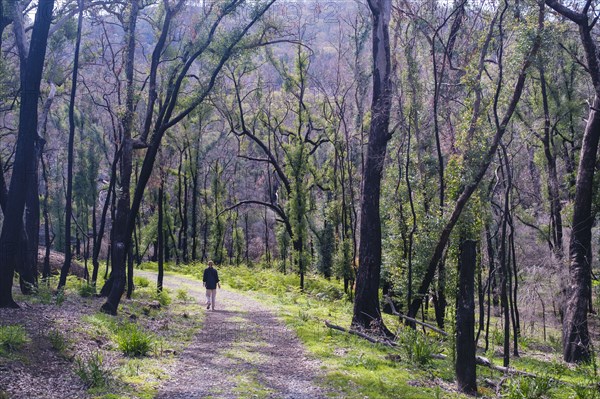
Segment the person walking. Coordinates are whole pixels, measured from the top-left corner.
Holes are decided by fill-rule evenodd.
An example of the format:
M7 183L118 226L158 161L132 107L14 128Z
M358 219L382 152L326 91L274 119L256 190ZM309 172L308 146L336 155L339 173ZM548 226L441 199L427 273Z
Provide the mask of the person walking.
M208 267L204 270L203 277L203 284L206 289L207 307L205 308L215 310L215 305L217 286L219 289L221 288L218 273L214 266L213 262L209 260Z

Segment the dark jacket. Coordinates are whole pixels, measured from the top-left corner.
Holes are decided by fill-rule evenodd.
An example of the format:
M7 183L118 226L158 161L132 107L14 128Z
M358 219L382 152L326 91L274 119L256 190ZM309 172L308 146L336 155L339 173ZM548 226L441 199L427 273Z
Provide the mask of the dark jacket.
M203 281L205 284L206 289L216 289L217 285L217 284L220 280L219 279L217 270L214 268L207 267L204 271L203 277Z

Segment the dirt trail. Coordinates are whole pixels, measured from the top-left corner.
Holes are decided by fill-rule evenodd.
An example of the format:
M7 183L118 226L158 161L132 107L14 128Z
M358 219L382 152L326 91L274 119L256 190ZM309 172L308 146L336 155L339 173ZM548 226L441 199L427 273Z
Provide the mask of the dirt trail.
M207 311L203 327L190 345L181 355L170 380L159 390L158 399L231 398L319 399L327 396L314 382L321 368L318 362L309 358L294 332L288 328L265 306L246 296L225 290L218 290L215 311ZM175 289L183 287L201 303L205 303L204 291L199 281L181 277L165 276L164 286ZM151 277L151 273L143 272L139 275Z

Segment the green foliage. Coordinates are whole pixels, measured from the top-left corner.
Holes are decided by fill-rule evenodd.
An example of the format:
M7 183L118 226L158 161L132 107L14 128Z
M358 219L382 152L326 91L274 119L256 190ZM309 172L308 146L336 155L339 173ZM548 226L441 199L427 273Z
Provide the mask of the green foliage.
M125 356L131 357L140 356L145 356L151 349L154 340L152 335L146 332L135 323L129 323L122 326L120 326L115 336L116 343Z
M138 276L134 276L134 284L136 287L145 288L150 286L150 281L146 277Z
M67 348L69 344L68 340L63 333L56 329L52 329L47 333L47 338L51 345L53 349L62 354Z
M403 353L410 361L421 367L428 366L431 362L438 346L430 339L425 335L416 330L410 328L406 328L400 332L398 336L398 343Z
M75 374L79 376L82 381L87 388L101 388L107 386L109 381L109 372L104 365L103 356L98 350L87 357L88 358L76 357L75 359L74 370Z
M549 392L556 384L548 377L539 377L535 378L527 377L521 377L510 380L502 397L509 399L540 399L548 397Z
M22 326L18 325L7 325L5 326L0 326L0 354L18 351L20 349L30 340L26 331Z
M318 247L319 249L319 260L318 267L319 271L324 277L328 278L332 276L333 260L335 252L335 239L333 223L326 219L324 225L321 235Z
M156 300L163 306L167 306L171 304L172 300L167 290L163 288L160 292L156 292L154 298Z
M181 301L185 303L192 301L193 297L189 295L189 293L184 289L178 289L176 292L176 298L180 301Z
M78 288L78 292L81 297L91 297L95 295L96 293L96 287L93 285L86 282L82 282L79 286Z

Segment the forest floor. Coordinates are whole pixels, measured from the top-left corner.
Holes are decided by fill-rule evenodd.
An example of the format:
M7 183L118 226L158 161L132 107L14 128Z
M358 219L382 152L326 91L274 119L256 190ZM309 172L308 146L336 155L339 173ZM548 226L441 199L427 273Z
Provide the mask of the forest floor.
M0 326L21 326L23 342L12 350L0 347L0 399L155 398L168 399L217 398L245 398L318 399L337 395L318 382L322 364L309 355L294 332L275 316L273 309L245 295L223 289L218 291L216 311L204 309L205 297L201 282L182 276L166 275L164 285L169 293L184 297L158 310L148 308L151 298L145 295L123 302L119 317L115 319L97 312L104 299L80 296L81 290L69 290L60 298L50 289L42 288L37 296L25 297L14 291L21 309L0 309ZM154 347L145 357L127 357L120 353L119 335L129 324L136 324L153 335ZM154 282L157 273L137 270L137 278Z
M270 309L247 296L225 290L218 290L216 305L216 310L206 310L203 327L179 358L170 380L159 389L157 399L229 398L250 397L289 399L317 399L325 397L323 390L313 382L317 380L320 367L319 362L309 357L293 331L276 318ZM203 304L205 300L200 282L183 277L166 275L165 287L173 289L187 284L189 293ZM154 273L138 272L138 274L153 279Z
M348 327L353 309L338 282L307 275L305 291L298 290L299 276L256 267L222 267L219 271L226 288L218 291L216 311L205 310L204 291L200 281L203 265L169 266L175 273L166 273L163 294L156 295L154 271L136 270L134 298L123 299L117 317L98 313L104 298L95 297L84 282L70 276L64 295L54 293L55 280L48 286L42 284L37 295L25 297L15 290L15 298L21 305L21 309L0 309L0 399L88 399L160 399L225 398L304 399L338 398L355 399L465 399L457 392L452 357L453 340L435 334L403 328L397 319L386 316L386 325L398 332L397 347L371 343L361 338L327 328L324 321ZM478 366L479 394L487 398L597 398L600 378L596 364L576 367L564 364L560 358L559 331L548 327L548 341L531 332L519 338L521 356L510 359L516 369L535 374L535 378L506 375L482 366ZM479 352L498 366L502 361L502 334L498 319L493 319L489 351ZM126 353L132 346L144 348L142 353ZM149 263L142 266L153 269L157 265Z

